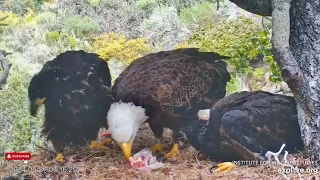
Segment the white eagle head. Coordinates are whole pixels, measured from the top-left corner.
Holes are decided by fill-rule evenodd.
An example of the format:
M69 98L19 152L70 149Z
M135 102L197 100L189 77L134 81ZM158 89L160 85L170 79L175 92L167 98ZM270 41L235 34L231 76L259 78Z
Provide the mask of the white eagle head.
M132 103L116 102L111 105L109 110L107 116L108 127L112 137L117 143L121 148L123 152L127 161L131 156L132 145L138 131L140 127L149 117L145 115L145 109L140 106L136 106Z

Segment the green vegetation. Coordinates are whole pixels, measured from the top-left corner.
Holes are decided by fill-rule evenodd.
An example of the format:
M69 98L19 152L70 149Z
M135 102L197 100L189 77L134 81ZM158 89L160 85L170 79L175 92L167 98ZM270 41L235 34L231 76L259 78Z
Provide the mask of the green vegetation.
M28 111L27 89L30 79L34 73L38 72L44 63L64 51L82 49L86 51L98 53L101 57L109 63L113 79L133 60L148 53L155 51L172 49L182 47L198 47L203 51L213 51L232 58L227 62L232 68L232 79L228 84L228 93L240 91L243 85L243 79L250 76L257 81L263 81L267 70L261 67L251 67L252 62L259 54L263 56L264 65L268 67L271 74L269 78L273 83L281 81L279 69L272 56L268 30L255 23L252 19L240 16L230 20L225 18L222 10L217 11L215 1L190 0L137 0L133 1L117 0L78 0L58 1L48 0L44 1L36 0L5 0L3 6L4 11L0 11L0 17L9 16L3 23L9 26L0 26L0 49L14 53L7 57L12 66L7 82L0 91L0 137L0 152L13 151L32 149L35 145L44 142L39 138L43 112L39 113L39 118L30 118ZM262 84L255 84L254 89L262 88Z

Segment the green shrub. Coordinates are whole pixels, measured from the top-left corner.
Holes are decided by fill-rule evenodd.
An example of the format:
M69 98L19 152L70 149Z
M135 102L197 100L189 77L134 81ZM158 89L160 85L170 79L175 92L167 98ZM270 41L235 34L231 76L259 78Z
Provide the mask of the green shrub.
M40 139L40 129L42 124L42 120L43 111L40 112L38 118L31 118L29 114L29 104L27 94L27 89L30 77L31 77L28 71L29 66L13 63L7 82L5 86L0 92L1 101L0 102L0 121L1 127L0 149L0 153L10 151L25 151L34 148L34 143L38 144Z
M41 12L43 13L39 13L36 18L37 18L38 23L41 24L46 24L55 23L55 22L57 18L57 14L56 14L52 12Z
M153 48L157 49L158 51L164 49L173 49L176 44L186 40L191 32L189 29L187 29L181 21L178 15L176 7L169 7L163 6L165 7L157 7L149 18L144 20L140 27L139 26L140 32L140 36L147 37L149 43L153 45Z
M206 2L199 3L191 7L181 9L180 16L182 20L188 27L192 28L192 29L201 27L206 26L213 23L215 19L215 14L216 9L215 4L211 3L212 2L204 1Z
M178 10L182 10L181 9L190 7L197 3L200 3L206 0L157 0L158 4L169 6L173 6L174 7Z
M144 11L138 8L135 1L120 0L101 0L98 6L93 7L88 0L70 0L66 1L58 1L56 9L58 16L61 21L64 21L69 18L74 17L90 17L93 21L95 23L99 24L100 29L99 34L110 32L116 32L124 34L127 38L136 38L138 35L138 27L146 16Z
M176 46L176 48L187 47L198 47L202 51L216 52L222 55L231 57L232 58L227 60L228 64L232 66L235 71L231 73L232 75L232 79L230 83L229 82L227 88L229 93L236 91L241 90L243 83L242 77L246 76L250 72L252 72L252 68L250 66L250 61L256 57L260 53L256 50L256 46L252 42L251 38L255 33L260 31L257 25L254 24L252 20L242 17L230 21L222 20L214 24L209 25L203 28L199 29L186 41Z
M229 95L235 92L237 92L241 90L241 88L238 78L237 80L237 76L233 74L231 74L231 79L228 83L227 81L226 91L226 95Z
M251 40L254 45L257 48L254 50L252 50L252 52L255 51L264 55L263 59L268 65L269 63L269 68L272 74L269 76L269 80L276 83L282 81L281 72L279 67L277 63L273 58L272 50L272 46L269 37L269 32L265 30L258 32L256 32L251 38Z
M51 31L53 32L47 32L46 35L46 40L50 43L58 41L60 39L60 35L59 32L55 31Z
M44 28L50 31L59 30L61 29L62 24L60 24L60 20L58 18L56 13L48 11L49 12L43 12L37 15L36 18L37 22Z
M32 9L36 11L39 11L41 8L42 3L43 5L43 0L8 0L6 4L6 5L8 9L9 10L17 14L22 15L23 15L28 12L28 8Z
M15 14L10 12L0 11L0 18L6 18L4 19L0 22L1 26L0 24L0 32L3 33L4 31L17 26L22 23L22 18L19 17Z
M94 41L92 46L92 50L96 53L100 55L101 58L107 61L111 60L110 59L114 58L124 63L124 64L128 65L134 60L142 56L151 51L151 49L147 43L147 40L143 38L131 39L127 39L124 35L111 32L106 34L96 37Z
M89 43L86 39L91 39L87 37L83 38L81 38L76 36L75 33L67 33L63 31L61 32L54 31L50 31L46 33L46 39L45 43L49 46L50 46L51 50L54 55L57 55L65 51L72 50L76 50L81 49L85 51L90 51L91 47Z
M76 17L69 17L66 21L64 25L65 25L66 30L70 33L74 32L76 36L85 36L90 34L94 34L100 31L100 27L98 23L96 22L91 18L86 16L84 17L80 17L74 16Z
M187 41L176 46L179 47L199 47L203 51L211 51L216 52L222 55L233 57L227 62L232 65L237 73L246 73L247 67L249 69L250 61L254 58L260 53L255 51L256 47L252 42L250 38L252 37L254 33L260 31L257 25L254 24L252 20L242 17L238 18L230 21L222 20L214 24L207 26L202 29L200 29L193 34L188 41Z
M148 15L152 13L152 12L158 5L156 0L138 0L137 3L137 7L142 10L146 12Z
M102 0L88 0L89 4L93 7L96 7L100 5L101 1Z

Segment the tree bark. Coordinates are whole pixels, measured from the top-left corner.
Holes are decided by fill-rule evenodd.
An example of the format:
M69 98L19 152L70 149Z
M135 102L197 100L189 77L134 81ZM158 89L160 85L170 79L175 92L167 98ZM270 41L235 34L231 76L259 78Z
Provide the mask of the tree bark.
M272 36L273 54L281 69L283 79L289 86L298 104L298 114L302 137L306 149L311 156L311 160L316 167L320 168L320 93L320 25L320 0L291 0L265 0L271 2L272 8ZM256 14L265 15L267 11L265 9L270 8L263 7L255 0L230 0L230 1L247 10ZM265 5L270 6L265 1Z
M9 72L11 67L8 61L5 56L7 55L6 53L0 50L0 61L2 66L1 66L3 70L2 76L0 76L0 87L4 84L6 83L6 79L8 78Z
M298 108L300 127L306 150L308 150L311 155L311 160L316 163L317 167L320 168L320 93L320 20L320 0L292 0L290 12L291 21L290 22L290 48L294 58L294 59L289 60L297 62L297 68L301 74L299 80L301 85L297 88L294 83L292 84L288 84L294 95L300 107Z

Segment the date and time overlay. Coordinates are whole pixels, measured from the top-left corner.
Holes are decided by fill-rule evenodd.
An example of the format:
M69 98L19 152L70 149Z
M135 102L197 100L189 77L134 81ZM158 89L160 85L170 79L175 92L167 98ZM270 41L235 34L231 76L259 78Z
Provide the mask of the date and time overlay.
M17 161L21 161L21 165L14 166L10 167L9 172L10 173L26 173L30 172L35 173L74 173L78 172L78 169L76 167L72 166L41 166L43 167L35 166L30 166L28 165L28 161L31 160L32 156L31 153L27 152L12 152L8 153L5 153L5 160L10 161L14 160Z

